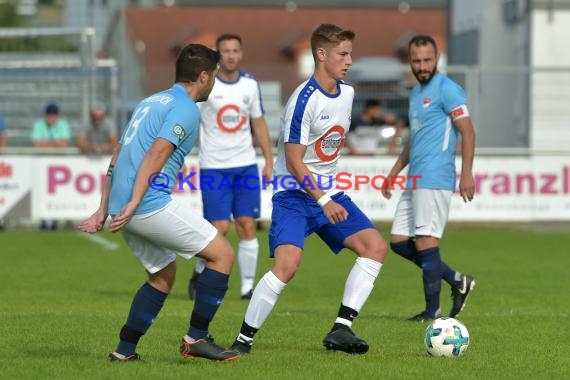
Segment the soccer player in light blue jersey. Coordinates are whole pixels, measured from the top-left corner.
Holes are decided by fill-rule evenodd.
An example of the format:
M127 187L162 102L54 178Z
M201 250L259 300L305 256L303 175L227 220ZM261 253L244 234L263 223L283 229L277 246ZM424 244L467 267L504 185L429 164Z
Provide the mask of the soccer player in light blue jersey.
M225 295L234 257L231 245L211 224L187 207L172 200L171 193L178 172L196 140L199 128L200 112L196 102L205 101L212 89L218 68L219 53L202 45L190 44L182 49L176 61L175 83L171 88L153 95L141 101L135 110L111 160L99 208L92 216L78 226L81 231L92 233L102 230L109 213L113 219L109 227L110 232L122 231L127 243L148 274L148 279L134 297L127 320L120 332L118 346L109 356L110 361L119 362L140 360L136 348L140 338L152 326L174 284L176 271L176 254L188 260L195 255L208 261L197 287L196 298L187 334L183 336L180 346L180 354L186 358L200 357L218 361L228 361L238 358L240 353L219 347L208 334L208 327Z
M412 90L409 101L409 113L411 137L391 170L389 177L395 176L409 164L408 176L419 176L415 189L410 179L397 207L391 233L391 247L394 252L420 267L423 274L423 281L426 309L408 320L421 322L429 321L441 316L440 305L441 278L451 285L453 304L449 315L455 318L464 307L468 296L475 284L474 277L454 271L441 259L439 245L448 217L450 204L456 181L455 154L457 134L461 133L462 163L459 192L465 202L471 202L474 196L474 181L472 173L475 141L475 134L466 104L466 99L463 89L445 75L436 71L439 55L435 41L430 36L416 36L409 42L409 54L411 70L419 83ZM384 197L391 199L390 185L383 190Z

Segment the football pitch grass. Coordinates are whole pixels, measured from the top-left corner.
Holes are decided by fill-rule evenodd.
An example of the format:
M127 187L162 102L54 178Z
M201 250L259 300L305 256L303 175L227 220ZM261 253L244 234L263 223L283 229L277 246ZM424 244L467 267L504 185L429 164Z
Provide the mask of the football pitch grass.
M0 231L0 318L0 378L5 379L244 379L504 379L561 379L570 377L569 266L570 233L566 232L539 232L504 226L450 225L442 242L442 256L452 267L474 275L477 283L465 309L458 319L465 323L471 335L470 346L464 356L457 358L432 358L424 351L423 338L426 325L404 321L423 308L423 296L419 269L390 252L372 294L353 326L356 333L370 342L370 350L366 355L354 356L325 350L320 343L333 322L340 303L345 280L354 262L354 255L347 250L335 257L316 236L308 239L301 269L282 295L272 314L258 334L251 354L231 363L215 363L203 360L188 361L178 355L178 343L186 331L192 304L187 298L186 287L194 261L178 260L178 281L154 325L141 340L138 349L145 363L108 363L106 357L116 346L119 331L126 318L132 297L147 278L119 235L101 234L104 239L118 243L117 250L98 244L73 231L40 233L29 231ZM239 298L239 276L236 268L231 278L230 289L211 327L211 333L221 345L230 346L240 327L248 303ZM267 257L267 233L260 232L260 254L258 278L270 268L271 262ZM447 314L450 307L449 286L444 283L442 289L442 311ZM387 226L381 226L382 236L387 237ZM235 244L235 234L228 237Z

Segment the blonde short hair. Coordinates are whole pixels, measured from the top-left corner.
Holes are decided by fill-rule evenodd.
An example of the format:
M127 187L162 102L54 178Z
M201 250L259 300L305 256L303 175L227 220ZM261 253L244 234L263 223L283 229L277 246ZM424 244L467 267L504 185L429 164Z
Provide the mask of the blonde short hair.
M334 24L320 24L313 32L311 36L311 48L314 59L316 60L316 55L317 49L322 48L328 49L337 45L344 41L353 41L355 38L355 33L350 30L346 30Z

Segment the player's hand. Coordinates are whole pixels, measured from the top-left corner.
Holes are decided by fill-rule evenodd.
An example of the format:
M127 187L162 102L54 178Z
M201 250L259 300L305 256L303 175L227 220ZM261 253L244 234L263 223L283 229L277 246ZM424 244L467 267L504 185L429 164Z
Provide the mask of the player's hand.
M136 210L138 206L130 201L115 217L111 223L110 222L109 228L110 232L115 233L121 230L125 225L129 223Z
M267 180L265 181L270 182L272 179L273 171L273 167L272 163L266 163L262 171L262 176Z
M329 222L333 224L347 220L349 214L344 207L337 203L333 199L325 204L322 208L325 215L329 221Z
M385 183L385 187L381 190L381 192L384 198L388 200L391 199L392 195L392 184L390 180L390 178L393 178L393 175L391 174L389 175L388 175Z
M475 192L475 186L473 176L470 174L466 174L462 173L461 176L459 186L460 194L463 199L465 203L470 202L473 200Z
M106 220L108 216L107 212L99 208L96 212L87 219L83 221L78 225L78 229L83 232L91 233L95 233L101 231Z

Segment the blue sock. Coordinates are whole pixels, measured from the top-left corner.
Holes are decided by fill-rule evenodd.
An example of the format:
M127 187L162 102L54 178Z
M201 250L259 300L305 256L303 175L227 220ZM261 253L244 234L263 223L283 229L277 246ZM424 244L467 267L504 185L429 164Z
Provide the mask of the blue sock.
M416 245L412 238L407 240L395 243L390 243L391 248L395 253L408 260L412 262L421 268L421 260L417 253Z
M456 276L457 272L451 268L443 261L441 261L442 265L443 272L442 276L443 280L444 280L453 287L454 287L458 286L460 281L457 280Z
M152 324L159 313L168 295L152 287L149 283L145 283L139 290L132 301L131 308L126 323L121 330L120 335L120 341L115 351L123 355L127 356L135 354L136 347L141 336L145 334Z
M408 260L412 262L421 268L421 258L417 255L418 252L415 246L415 242L411 239L410 239L396 243L390 243L391 248L395 253ZM457 286L458 282L456 278L456 272L452 269L443 261L441 261L442 269L443 271L442 278L448 283L452 286Z
M206 267L199 277L196 290L196 297L193 311L191 316L190 325L187 335L196 340L207 336L209 324L213 318L222 302L228 287L229 275L216 271Z
M442 273L443 269L440 257L439 247L435 247L422 250L417 252L421 260L421 264L423 275L423 282L426 305L426 313L430 316L435 316L439 311L439 307Z

